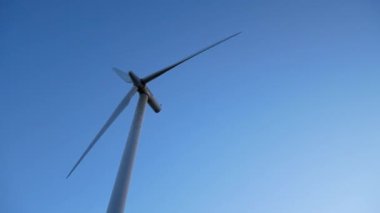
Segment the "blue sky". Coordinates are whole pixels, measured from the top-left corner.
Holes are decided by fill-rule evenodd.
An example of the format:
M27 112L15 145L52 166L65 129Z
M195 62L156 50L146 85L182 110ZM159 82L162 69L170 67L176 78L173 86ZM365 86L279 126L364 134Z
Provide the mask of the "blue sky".
M0 177L0 212L18 213L23 212L105 212L136 102L136 98L98 143L69 180L64 179L72 166L129 88L110 69L115 66L125 70L132 70L142 76L172 63L230 34L241 31L241 35L199 56L152 83L150 87L164 109L158 115L147 109L127 204L126 212L163 212L276 213L280 212L371 213L379 212L380 186L379 152L380 146L380 85L378 80L380 76L380 3L374 0L327 0L184 1L35 1L1 0L0 5L0 114L0 131L2 138L0 145L1 172Z

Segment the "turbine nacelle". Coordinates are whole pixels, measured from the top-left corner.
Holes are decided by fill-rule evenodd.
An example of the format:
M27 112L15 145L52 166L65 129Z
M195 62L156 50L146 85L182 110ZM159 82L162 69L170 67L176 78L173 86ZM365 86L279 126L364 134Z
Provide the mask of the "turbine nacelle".
M147 86L145 82L134 73L131 71L129 71L128 74L133 84L137 89L138 92L141 93L146 94L148 97L148 103L151 108L157 113L161 111L161 107L159 103L157 102L152 93Z
M129 71L128 74L131 80L135 87L139 90L143 88L144 86L145 88L145 84L133 71Z

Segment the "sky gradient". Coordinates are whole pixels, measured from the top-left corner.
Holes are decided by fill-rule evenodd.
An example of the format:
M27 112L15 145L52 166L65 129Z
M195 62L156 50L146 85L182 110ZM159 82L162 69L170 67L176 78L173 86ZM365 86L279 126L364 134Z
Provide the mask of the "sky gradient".
M0 159L2 170L0 174L0 212L15 213L31 212L54 213L105 212L137 99L133 99L130 105L111 127L69 179L64 178L129 88L110 68L117 67L143 76L166 66L228 35L241 31L241 35L187 62L161 78L151 83L150 88L162 106L162 112L157 114L147 107L125 212L190 213L236 213L277 213L281 212L302 213L376 213L380 212L380 131L380 59L380 2L373 0L313 0L160 1L117 1L1 0L0 5L0 135Z

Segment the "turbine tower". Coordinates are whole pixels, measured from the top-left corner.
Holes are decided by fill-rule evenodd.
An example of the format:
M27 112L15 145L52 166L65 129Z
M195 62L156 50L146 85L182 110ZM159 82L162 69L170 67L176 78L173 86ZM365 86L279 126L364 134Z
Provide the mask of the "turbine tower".
M151 81L162 75L188 60L240 34L239 32L221 40L187 57L175 63L149 75L143 78L139 78L134 72L130 71L126 73L119 69L113 68L116 73L125 81L132 84L132 87L116 108L110 117L103 126L70 171L66 178L70 177L70 176L99 139L118 116L126 107L136 92L139 92L139 98L132 123L130 129L129 135L123 153L116 178L107 210L107 213L123 213L124 211L132 170L134 160L143 119L146 103L157 113L162 109L146 85Z

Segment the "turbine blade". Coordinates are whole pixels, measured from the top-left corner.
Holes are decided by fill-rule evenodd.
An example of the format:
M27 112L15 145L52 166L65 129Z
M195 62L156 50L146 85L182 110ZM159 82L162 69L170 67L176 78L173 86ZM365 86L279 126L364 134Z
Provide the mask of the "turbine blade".
M240 34L242 32L239 32L225 38L205 48L183 59L175 63L160 70L150 75L149 75L142 79L144 83L147 83L152 80L167 72L168 71L190 59L208 50L226 41Z
M127 73L115 67L113 67L113 69L117 74L120 78L122 78L125 82L130 83L132 83L132 81Z
M74 166L66 177L66 178L70 177L70 176L81 162L88 153L96 143L99 139L113 122L117 117L124 109L128 104L135 93L136 93L137 89L136 87L132 87L132 88L123 99L116 108L110 117L91 142Z

